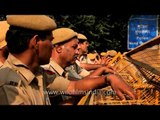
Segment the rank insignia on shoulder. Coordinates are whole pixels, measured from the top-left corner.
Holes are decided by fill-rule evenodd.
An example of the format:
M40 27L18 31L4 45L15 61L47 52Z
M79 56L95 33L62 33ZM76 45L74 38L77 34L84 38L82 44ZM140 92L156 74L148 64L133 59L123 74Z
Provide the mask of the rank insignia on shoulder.
M48 70L44 70L44 72L43 76L45 80L48 85L53 82L57 75L55 75L57 74L52 71Z
M17 82L11 81L9 83L10 85L17 86L19 84Z

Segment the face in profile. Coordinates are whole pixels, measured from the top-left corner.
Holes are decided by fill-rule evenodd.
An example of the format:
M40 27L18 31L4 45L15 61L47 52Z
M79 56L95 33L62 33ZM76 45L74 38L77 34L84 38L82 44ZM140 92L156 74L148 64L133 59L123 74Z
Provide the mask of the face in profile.
M64 59L65 63L68 65L74 64L77 58L79 53L78 48L78 39L77 38L73 38L73 39L63 45L65 47L61 47L63 48L61 58Z
M88 49L89 43L88 41L84 41L81 46L82 49L84 53L88 53Z
M51 44L52 39L47 39L43 41L39 41L38 51L39 59L39 64L41 65L48 64L49 63L52 51L52 42Z

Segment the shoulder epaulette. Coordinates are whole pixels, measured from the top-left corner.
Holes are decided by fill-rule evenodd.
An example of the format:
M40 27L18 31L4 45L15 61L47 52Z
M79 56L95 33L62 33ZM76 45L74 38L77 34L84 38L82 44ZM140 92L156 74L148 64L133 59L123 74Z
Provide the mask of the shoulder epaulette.
M57 77L56 73L55 73L52 71L48 70L44 70L43 76L43 80L44 78L47 84L48 85L53 82L56 77Z
M20 85L21 81L21 79L20 75L17 74L16 71L15 71L8 67L0 69L0 77L1 75L0 80L0 86L4 84L6 84L16 86Z

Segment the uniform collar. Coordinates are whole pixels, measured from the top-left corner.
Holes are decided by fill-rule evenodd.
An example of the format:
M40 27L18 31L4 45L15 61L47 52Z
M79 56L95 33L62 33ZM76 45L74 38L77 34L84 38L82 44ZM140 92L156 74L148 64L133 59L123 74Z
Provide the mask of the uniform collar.
M74 62L80 66L80 62L81 61L77 60Z
M11 54L10 53L7 59L7 62L15 69L19 72L20 72L21 76L22 74L23 76L26 80L29 85L32 81L33 79L34 81L35 76L29 69L28 67L15 57Z
M53 67L56 72L61 76L63 75L64 71L64 69L53 60L55 59L50 59L50 63L49 63L51 67Z

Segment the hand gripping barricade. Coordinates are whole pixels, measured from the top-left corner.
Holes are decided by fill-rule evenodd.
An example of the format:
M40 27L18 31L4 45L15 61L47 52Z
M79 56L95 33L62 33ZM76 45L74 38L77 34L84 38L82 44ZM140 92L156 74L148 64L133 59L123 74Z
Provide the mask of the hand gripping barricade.
M85 99L83 97L79 103L79 105L85 104L92 105L160 105L160 45L159 47L160 40L160 36L158 36L145 43L126 53L125 56L117 57L118 55L114 57L110 63L111 64L112 64L117 73L134 89L137 95L138 99L136 100L130 100L127 95L125 100L121 101L111 88L110 86L100 89L97 90L102 92L100 92L94 93L96 92L90 92Z

